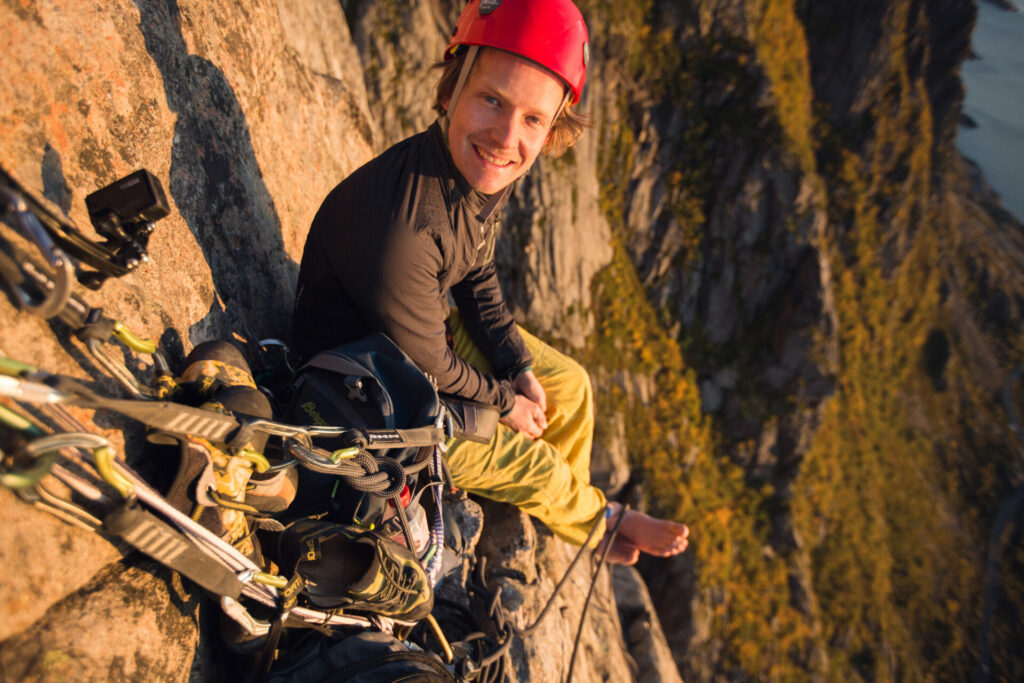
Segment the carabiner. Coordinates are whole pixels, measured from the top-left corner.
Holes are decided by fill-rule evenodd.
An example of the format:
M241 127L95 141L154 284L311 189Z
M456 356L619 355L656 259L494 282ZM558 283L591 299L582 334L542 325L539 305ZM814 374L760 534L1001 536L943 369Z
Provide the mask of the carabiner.
M130 331L122 322L103 317L100 309L92 309L81 321L78 336L84 341L91 356L103 369L134 397L139 398L156 399L167 395L167 391L143 385L126 366L121 358L107 348L106 342L112 337L133 352L152 356L154 366L154 373L159 384L162 378L170 375L169 364L155 341L139 337Z
M440 644L444 653L445 663L452 664L454 660L454 653L449 642L435 618L432 614L428 614L425 618L435 637Z
M262 621L254 618L239 602L228 596L221 596L220 603L222 611L229 617L241 626L252 636L261 637L265 636L270 632L271 624L266 621Z
M36 486L52 469L58 457L56 450L37 457L31 466L23 470L4 470L0 467L0 484L14 491L22 491Z
M54 271L53 275L47 273L26 257L10 260L21 276L16 279L13 273L5 272L5 277L20 309L44 319L55 317L63 310L69 299L74 278L74 268L71 260L60 247L56 245L48 232L21 196L6 186L0 185L0 206L5 214L13 212L20 235L32 242L49 267ZM41 291L35 297L24 287L27 282Z
M332 463L337 464L343 460L351 459L360 453L361 449L357 447L348 447L332 451L328 457L328 458Z
M130 349L138 353L152 355L156 353L157 349L157 343L151 340L141 338L132 333L121 321L114 321L113 326L113 335L123 344Z
M13 490L24 490L35 486L52 470L61 449L69 447L92 450L110 446L106 439L89 433L60 433L34 439L24 447L25 454L31 459L33 464L25 470L11 470L3 473L0 483Z
M43 432L26 417L1 404L0 405L0 422L12 429L23 432L29 436L34 437L42 436Z
M25 373L34 373L38 372L38 368L28 363L3 356L0 356L0 374L7 375L13 377L17 377Z
M98 435L86 432L71 432L54 434L34 440L26 446L25 450L28 455L37 458L51 452L55 453L64 448L81 448L91 451L96 468L105 481L119 492L123 497L128 498L134 493L134 485L114 467L115 453L108 440Z
M0 373L0 396L7 396L19 401L42 404L62 403L68 400L68 395L47 385L10 376Z
M263 474L270 470L271 465L266 456L259 452L248 448L241 448L234 456L240 457L252 463L255 468L257 473Z
M106 482L116 489L122 496L127 499L132 497L135 492L135 487L130 480L126 478L117 471L114 465L115 459L115 454L114 449L108 446L104 446L93 451L94 462L97 469Z

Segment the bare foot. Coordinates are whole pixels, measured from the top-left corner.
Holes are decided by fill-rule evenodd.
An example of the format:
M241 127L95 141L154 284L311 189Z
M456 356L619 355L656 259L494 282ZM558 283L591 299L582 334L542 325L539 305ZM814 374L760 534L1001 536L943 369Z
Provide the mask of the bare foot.
M640 551L656 556L667 557L682 553L687 548L689 531L687 526L667 520L658 519L634 510L626 510L616 538L616 543L621 539L629 542ZM609 529L614 527L623 509L619 503L609 502L611 512L608 521ZM615 543L612 548L614 552Z
M633 565L639 560L639 550L635 544L617 535L612 544L605 559L607 563L612 564ZM607 541L608 536L607 533L605 537L594 551L596 556L600 556Z

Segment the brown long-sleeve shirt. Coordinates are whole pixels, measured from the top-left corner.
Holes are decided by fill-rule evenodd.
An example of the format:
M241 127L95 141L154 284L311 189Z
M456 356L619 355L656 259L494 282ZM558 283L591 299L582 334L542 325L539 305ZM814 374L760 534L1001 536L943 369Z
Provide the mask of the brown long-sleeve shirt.
M503 414L512 408L515 394L509 379L530 365L531 359L501 294L493 258L496 220L508 192L489 197L473 190L454 166L438 122L425 131L400 142L351 174L328 195L313 221L303 253L297 291L294 332L296 348L304 358L375 331L388 335L436 382L439 391L498 406ZM449 290L474 341L487 356L497 376L481 373L451 351L446 342L445 323Z

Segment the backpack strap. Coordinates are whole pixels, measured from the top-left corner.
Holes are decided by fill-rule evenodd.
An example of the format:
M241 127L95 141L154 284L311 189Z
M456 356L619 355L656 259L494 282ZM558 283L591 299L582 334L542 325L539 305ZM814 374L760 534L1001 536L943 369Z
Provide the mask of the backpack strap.
M490 443L493 437L500 419L500 413L496 406L468 400L449 394L440 394L440 399L452 419L453 427L453 437L484 444Z

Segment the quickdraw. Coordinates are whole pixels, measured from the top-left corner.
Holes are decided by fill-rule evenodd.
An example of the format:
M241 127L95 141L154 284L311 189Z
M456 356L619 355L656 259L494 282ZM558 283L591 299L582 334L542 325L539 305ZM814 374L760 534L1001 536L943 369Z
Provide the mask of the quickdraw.
M104 438L86 431L83 425L77 424L77 432L36 436L21 451L30 463L26 468L8 468L0 474L3 484L62 518L94 531L104 529L221 596L226 613L236 619L252 636L263 636L269 631L270 623L252 617L238 599L244 597L269 607L277 606L278 589L287 584L286 578L266 573L243 553L171 505L127 465L115 458L111 444ZM390 632L397 626L411 627L413 623L380 617L346 614L296 607L289 612L295 625L346 626L371 627ZM54 504L56 497L45 488L42 480L49 474L77 493L104 509L100 516L94 515L78 505L64 501ZM103 493L100 488L58 465L60 457L69 458L80 465L84 463L73 450L88 454L98 479L118 493L116 497ZM12 392L10 382L0 382L6 396L48 403L59 402L61 393L53 389L48 394L31 387L28 391ZM6 407L0 418L6 426L28 435L38 435L40 429L26 417ZM26 366L8 362L0 365L7 369Z

